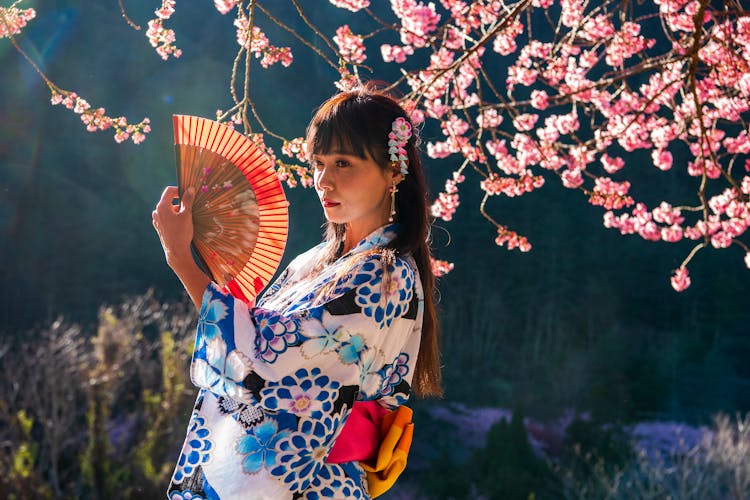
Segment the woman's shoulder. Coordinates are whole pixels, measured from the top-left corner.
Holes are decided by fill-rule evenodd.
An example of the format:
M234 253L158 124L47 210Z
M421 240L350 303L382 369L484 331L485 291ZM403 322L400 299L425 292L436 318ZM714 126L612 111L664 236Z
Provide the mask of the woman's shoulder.
M379 248L353 256L347 267L350 269L350 274L357 275L369 275L373 277L379 277L384 271L388 275L401 275L405 277L415 278L418 274L417 266L412 256L408 254L404 255L395 254L391 249Z
M315 246L298 255L291 261L287 267L288 273L292 275L304 270L309 267L315 264L318 256L325 245L325 241Z

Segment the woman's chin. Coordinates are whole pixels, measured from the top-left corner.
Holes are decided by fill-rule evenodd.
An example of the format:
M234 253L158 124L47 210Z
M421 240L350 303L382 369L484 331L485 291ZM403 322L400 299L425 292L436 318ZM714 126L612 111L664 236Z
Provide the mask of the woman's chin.
M327 221L333 223L339 224L343 224L347 222L346 218L341 214L337 213L337 207L329 207L331 208L324 207L323 212L324 210L324 215Z

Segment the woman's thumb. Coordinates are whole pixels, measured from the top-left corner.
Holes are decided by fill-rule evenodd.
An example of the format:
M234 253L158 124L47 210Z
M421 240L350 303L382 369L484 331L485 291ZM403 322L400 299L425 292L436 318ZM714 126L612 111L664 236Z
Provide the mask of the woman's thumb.
M191 210L195 197L195 192L196 194L195 188L191 186L187 189L182 198L182 203L183 207L182 211Z

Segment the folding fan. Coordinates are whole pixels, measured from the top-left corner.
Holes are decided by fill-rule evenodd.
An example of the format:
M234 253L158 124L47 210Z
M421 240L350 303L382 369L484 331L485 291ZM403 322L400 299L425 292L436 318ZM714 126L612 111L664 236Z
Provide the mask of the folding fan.
M193 211L194 235L192 245L202 264L217 284L228 289L232 295L246 302L252 300L269 281L278 267L286 243L288 224L288 203L272 162L261 149L245 136L226 126L214 121L196 116L173 115L178 184L180 196L191 186L196 190Z

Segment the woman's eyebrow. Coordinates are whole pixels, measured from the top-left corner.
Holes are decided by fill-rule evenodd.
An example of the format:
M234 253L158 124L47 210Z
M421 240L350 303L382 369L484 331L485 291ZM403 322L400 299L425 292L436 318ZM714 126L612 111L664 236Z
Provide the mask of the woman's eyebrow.
M355 152L350 150L345 150L337 149L335 150L331 150L324 153L314 153L313 156L325 156L338 155L351 156L359 158L363 158Z

